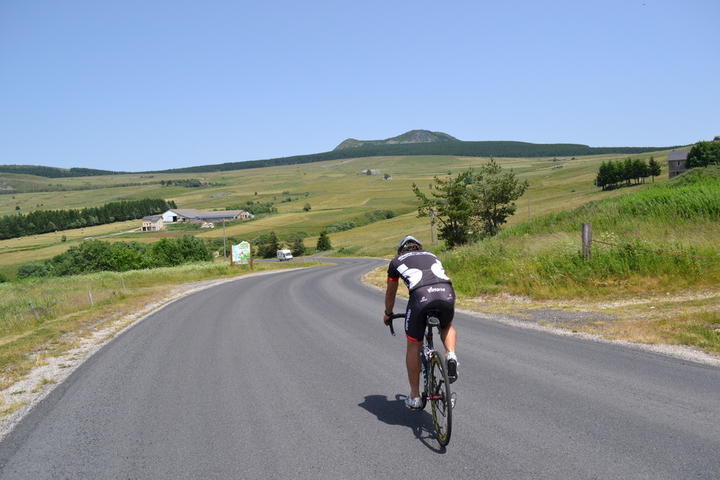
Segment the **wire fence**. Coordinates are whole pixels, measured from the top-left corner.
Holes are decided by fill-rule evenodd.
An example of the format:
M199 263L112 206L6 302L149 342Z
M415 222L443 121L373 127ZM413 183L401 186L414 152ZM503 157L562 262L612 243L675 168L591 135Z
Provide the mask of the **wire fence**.
M656 250L639 246L628 244L620 244L592 239L590 243L597 243L609 246L632 249L636 250L640 250L659 255L662 255L678 257L688 257L708 261L720 261L720 257L703 256L684 253L670 252L660 250Z

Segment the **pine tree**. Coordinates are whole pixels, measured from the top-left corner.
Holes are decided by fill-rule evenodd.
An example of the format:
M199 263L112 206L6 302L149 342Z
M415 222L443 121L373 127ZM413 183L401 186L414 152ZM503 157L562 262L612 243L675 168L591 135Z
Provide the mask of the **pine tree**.
M268 238L267 251L267 256L270 257L275 256L277 251L280 247L278 239L274 231L270 231Z
M303 240L300 236L297 236L293 242L291 249L292 253L295 257L304 255L305 251L305 246Z
M318 239L316 249L318 251L326 251L332 249L331 243L326 231L322 231Z
M653 183L655 177L660 175L661 173L661 167L659 163L653 158L655 157L650 157L649 163L648 166L649 170L649 174L652 178Z
M605 191L611 182L611 175L612 165L604 161L599 168L594 184Z

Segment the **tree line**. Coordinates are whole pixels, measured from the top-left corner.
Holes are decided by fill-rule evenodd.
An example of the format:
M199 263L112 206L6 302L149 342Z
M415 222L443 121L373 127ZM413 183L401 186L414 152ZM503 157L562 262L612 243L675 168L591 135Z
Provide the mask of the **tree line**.
M661 166L652 156L648 162L642 159L634 158L636 159L628 158L624 160L603 162L598 171L594 184L604 190L614 189L624 185L643 183L646 178L651 177L653 178L661 174Z
M44 192L67 191L80 191L136 186L147 186L161 183L157 181L150 182L133 182L106 184L88 185L75 185L49 184L45 185L37 184L22 184L10 185L11 189L0 190L0 194L35 193Z
M0 218L0 239L5 239L69 229L78 228L134 219L138 219L144 216L163 212L171 208L176 208L176 204L172 201L167 201L163 199L142 199L107 203L102 206L68 210L38 210L26 214L10 215Z
M290 235L287 241L281 241L273 230L267 234L262 234L254 238L251 243L254 248L254 255L263 258L272 258L276 256L277 250L287 247L292 253L295 258L305 254L306 250L303 239L309 235L305 232L300 232ZM331 241L328 235L327 231L323 230L319 236L316 245L316 252L328 251L332 249Z
M163 180L159 182L162 186L177 186L189 188L196 188L214 186L222 186L222 184L203 181L199 179L191 178L187 179Z
M113 174L126 173L104 170L81 168L73 168L67 169L55 167L28 165L0 165L0 172L8 173L34 175L49 178L55 178L76 177L110 175Z

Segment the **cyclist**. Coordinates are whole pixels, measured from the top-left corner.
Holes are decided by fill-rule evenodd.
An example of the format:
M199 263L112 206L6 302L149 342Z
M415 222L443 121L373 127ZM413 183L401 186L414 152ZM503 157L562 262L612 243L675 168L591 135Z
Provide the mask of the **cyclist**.
M389 325L395 301L400 276L408 288L410 296L405 316L405 331L407 340L406 363L411 394L404 400L407 407L414 410L420 410L423 404L420 394L420 380L421 364L420 355L426 320L426 313L430 310L438 312L440 322L441 338L446 350L448 376L451 383L458 379L458 361L455 353L456 331L452 324L454 313L455 294L450 279L445 273L440 260L433 254L424 250L417 239L408 235L398 245L398 255L389 263L383 322Z

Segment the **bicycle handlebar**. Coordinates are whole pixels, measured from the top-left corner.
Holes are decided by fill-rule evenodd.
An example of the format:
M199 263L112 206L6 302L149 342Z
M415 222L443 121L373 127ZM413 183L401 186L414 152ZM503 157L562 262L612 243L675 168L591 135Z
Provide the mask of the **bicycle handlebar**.
M397 318L401 318L405 317L405 313L398 313L390 316L390 321L389 325L388 325L390 329L391 335L395 336L395 333L392 321Z

